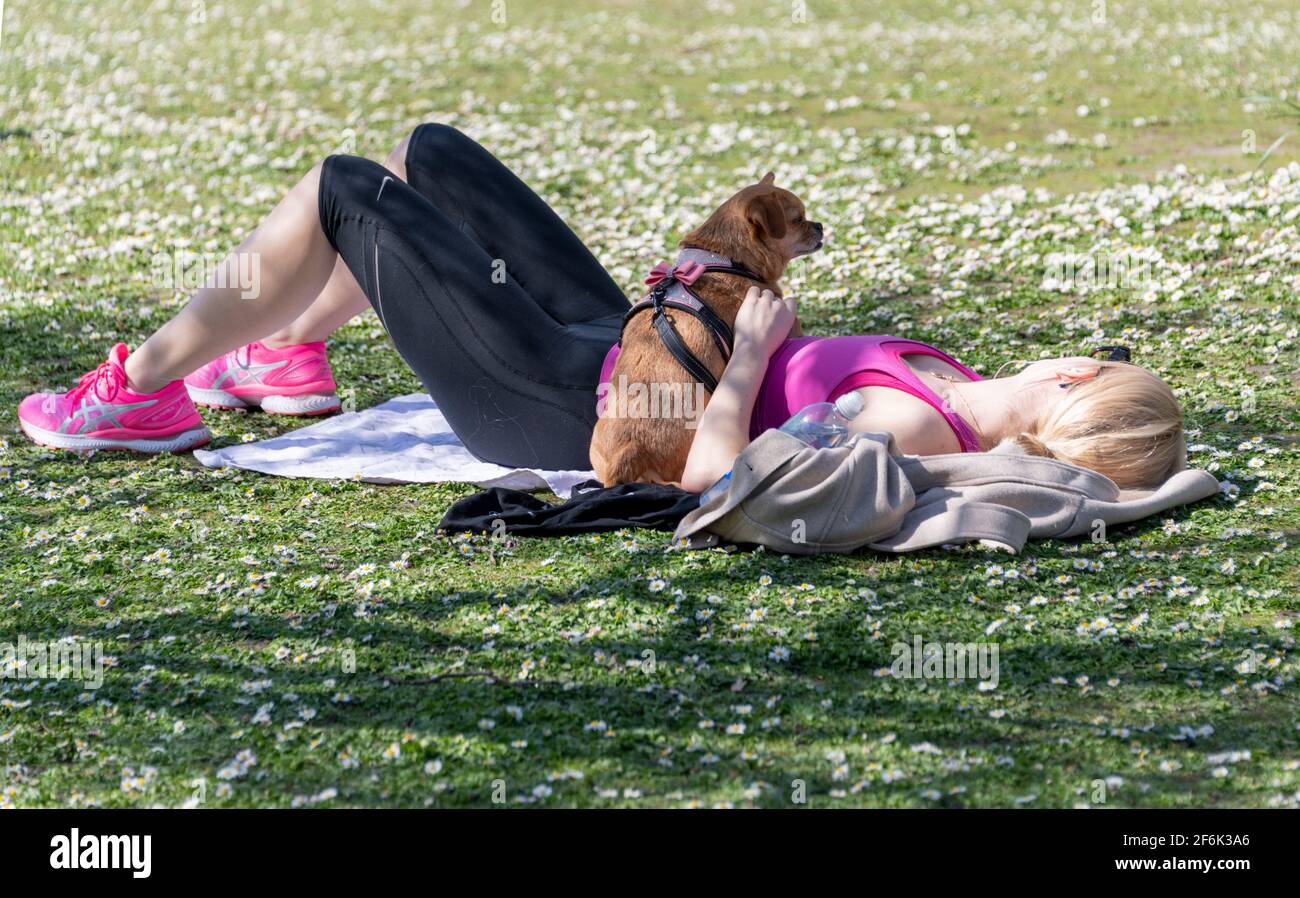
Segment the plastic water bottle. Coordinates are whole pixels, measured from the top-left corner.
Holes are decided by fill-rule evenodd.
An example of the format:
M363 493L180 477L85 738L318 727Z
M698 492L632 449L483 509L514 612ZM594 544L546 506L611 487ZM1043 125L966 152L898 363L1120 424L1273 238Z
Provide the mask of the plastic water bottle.
M850 422L864 409L865 401L861 393L852 390L839 397L834 403L828 402L814 403L799 411L780 427L781 431L795 436L813 448L829 448L841 445L850 435Z
M834 402L821 402L812 404L800 410L778 429L796 437L812 448L831 448L843 444L850 435L850 422L864 409L865 401L861 393L852 390L842 395ZM728 488L732 475L730 470L702 494L700 500L701 506Z

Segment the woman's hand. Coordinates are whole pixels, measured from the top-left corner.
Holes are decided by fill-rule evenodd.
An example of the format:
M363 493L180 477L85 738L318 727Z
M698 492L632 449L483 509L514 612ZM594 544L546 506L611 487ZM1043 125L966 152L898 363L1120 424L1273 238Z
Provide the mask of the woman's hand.
M749 289L736 318L734 330L736 346L747 345L767 360L786 339L797 322L796 303L792 298L776 296L771 290L754 286Z

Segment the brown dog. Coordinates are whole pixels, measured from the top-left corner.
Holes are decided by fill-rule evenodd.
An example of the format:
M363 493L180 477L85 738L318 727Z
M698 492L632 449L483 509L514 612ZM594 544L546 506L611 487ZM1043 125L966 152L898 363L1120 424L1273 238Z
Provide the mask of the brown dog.
M652 314L647 310L631 318L624 331L621 350L601 402L602 411L591 438L590 459L599 480L606 485L629 482L679 483L707 395L670 352L652 324ZM793 258L815 251L822 245L823 225L806 219L804 205L795 194L775 186L771 171L759 183L746 187L722 204L703 225L686 235L680 246L715 253L759 276L764 286L780 296L779 279ZM755 282L737 275L709 271L694 284L695 293L731 328L748 290ZM691 352L717 377L721 377L726 361L706 326L689 313L670 309L666 315ZM658 391L664 402L645 403L647 393ZM640 390L642 402L626 395ZM790 337L802 335L797 322ZM676 397L677 404L667 403L668 397Z

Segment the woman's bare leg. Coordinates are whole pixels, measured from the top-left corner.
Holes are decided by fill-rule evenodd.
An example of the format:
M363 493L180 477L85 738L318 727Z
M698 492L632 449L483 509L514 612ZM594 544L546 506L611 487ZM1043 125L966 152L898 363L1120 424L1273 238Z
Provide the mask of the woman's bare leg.
M370 304L351 272L341 259L337 259L329 280L312 303L294 320L270 335L261 339L263 343L274 348L326 340L338 328L359 314L370 308ZM406 155L409 136L397 145L384 162L385 167L402 180L406 180Z
M261 338L262 343L273 348L278 348L326 340L335 330L370 307L368 300L344 262L337 258L328 281L318 295L298 317L272 334Z
M216 286L213 279L198 291L182 311L147 339L124 363L129 387L136 392L149 393L187 375L223 353L270 334L297 318L320 294L335 267L337 255L321 229L318 208L318 191L321 165L312 169L225 261L226 271L249 270L250 263L259 276L253 295L233 277L234 286Z

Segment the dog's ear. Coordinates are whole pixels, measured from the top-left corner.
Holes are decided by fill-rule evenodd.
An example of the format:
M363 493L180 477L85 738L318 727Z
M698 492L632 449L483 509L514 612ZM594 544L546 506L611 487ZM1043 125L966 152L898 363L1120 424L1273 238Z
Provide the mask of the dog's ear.
M768 189L757 191L748 198L745 212L747 220L755 227L760 234L777 240L785 236L787 229L785 212L777 196L770 186L771 172L764 178L763 185L768 185Z
M760 187L770 188L774 187L775 174L769 170L763 177L759 183Z

